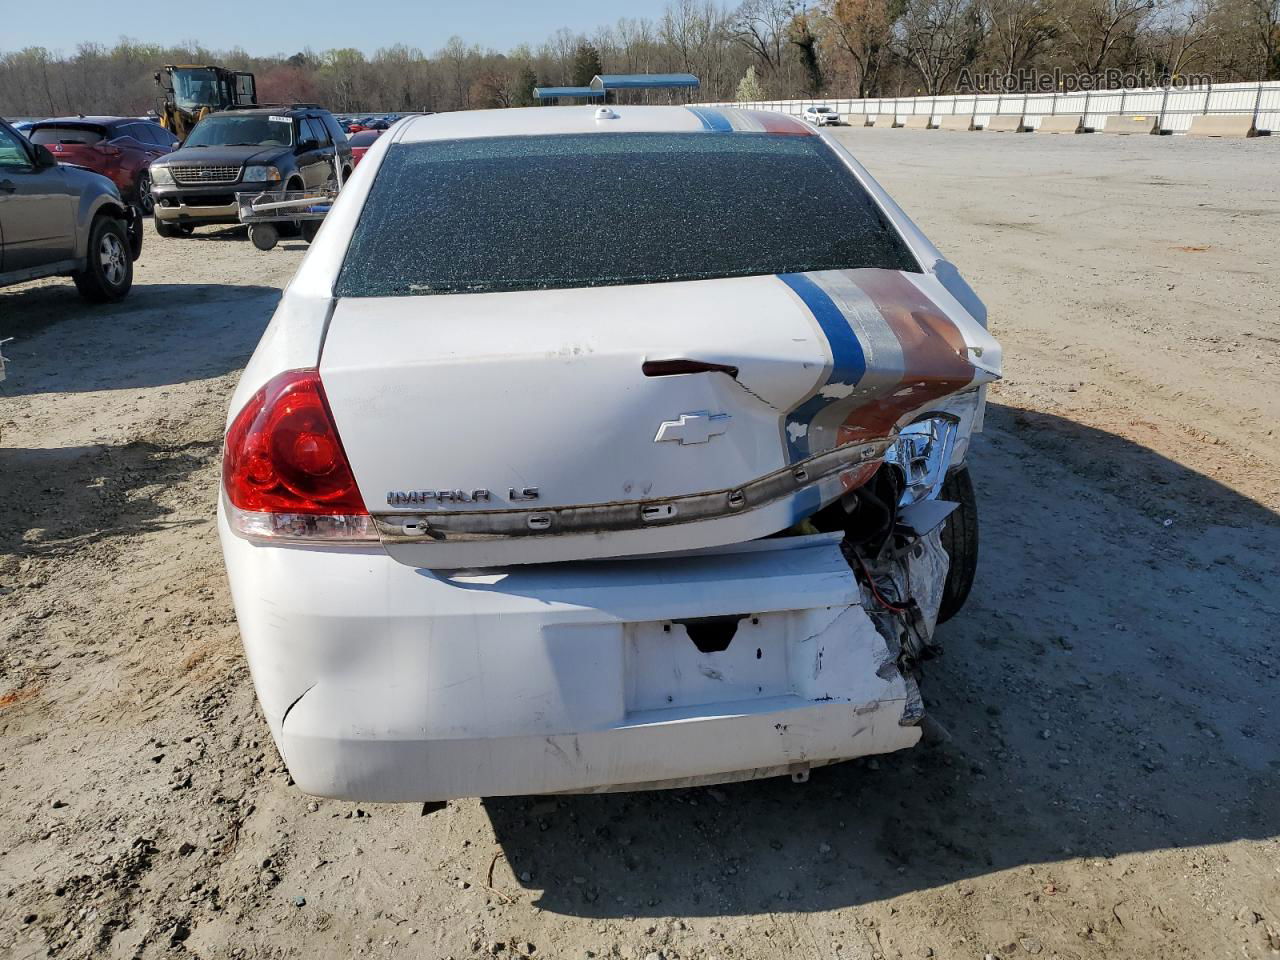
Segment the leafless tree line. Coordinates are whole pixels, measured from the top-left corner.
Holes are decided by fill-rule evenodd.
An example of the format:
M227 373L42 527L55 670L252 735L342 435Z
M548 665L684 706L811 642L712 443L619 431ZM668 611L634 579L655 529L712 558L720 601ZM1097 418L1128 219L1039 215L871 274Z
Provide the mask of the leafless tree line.
M818 0L809 6L793 0L745 0L735 7L710 0L673 0L659 19L625 18L588 32L561 27L544 42L501 52L455 37L434 53L402 43L367 54L349 47L260 57L239 49L212 51L192 42L165 48L124 39L112 46L86 41L69 53L37 47L0 53L0 116L144 113L156 104L153 72L164 63L213 63L255 71L262 100L321 102L338 112L436 110L532 105L532 86L582 84L594 73L691 72L702 80L699 98L710 100L952 93L961 77L1060 71L1097 78L1114 69L1162 80L1197 73L1222 81L1280 78L1280 0Z

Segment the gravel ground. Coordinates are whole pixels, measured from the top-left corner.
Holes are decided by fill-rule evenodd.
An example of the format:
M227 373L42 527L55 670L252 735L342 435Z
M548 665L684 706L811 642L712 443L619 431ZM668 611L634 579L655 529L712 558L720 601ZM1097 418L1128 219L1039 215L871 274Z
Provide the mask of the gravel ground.
M983 519L983 560L970 606L941 630L948 654L930 665L923 691L952 743L818 770L805 786L779 780L655 794L459 801L441 810L314 801L293 788L256 709L228 597L213 522L220 436L228 397L302 248L255 252L237 230L203 230L192 240L148 239L133 295L121 306L87 308L64 281L0 290L0 332L13 363L0 401L0 957L443 957L810 958L1252 958L1280 952L1280 627L1280 440L1279 141L1201 142L1169 138L1052 137L854 129L839 132L986 298L1008 367L973 457Z

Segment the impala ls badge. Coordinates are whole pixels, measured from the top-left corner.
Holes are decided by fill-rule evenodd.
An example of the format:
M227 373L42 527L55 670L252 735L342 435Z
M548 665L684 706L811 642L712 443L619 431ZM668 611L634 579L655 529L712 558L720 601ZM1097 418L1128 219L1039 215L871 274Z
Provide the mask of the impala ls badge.
M490 492L486 489L475 489L468 491L457 489L451 490L434 490L389 491L387 495L388 506L416 506L433 504L485 502L490 501Z
M486 503L491 501L490 491L482 488L468 490L455 489L394 491L390 491L387 495L388 506L422 506L434 504L455 504ZM539 499L539 491L537 487L510 487L507 499L514 501L527 501Z
M731 419L730 415L722 413L716 414L702 411L682 414L675 420L661 422L653 442L676 441L682 445L707 443L712 437L724 434Z

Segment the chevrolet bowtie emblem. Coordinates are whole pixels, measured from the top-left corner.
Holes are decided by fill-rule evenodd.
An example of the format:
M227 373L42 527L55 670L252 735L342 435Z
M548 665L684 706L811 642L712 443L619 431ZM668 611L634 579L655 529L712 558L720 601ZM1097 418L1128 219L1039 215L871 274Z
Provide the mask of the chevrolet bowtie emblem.
M665 421L661 423L653 442L676 441L682 445L707 443L713 436L724 434L731 419L729 414L711 414L707 412L695 412L680 415L677 420Z

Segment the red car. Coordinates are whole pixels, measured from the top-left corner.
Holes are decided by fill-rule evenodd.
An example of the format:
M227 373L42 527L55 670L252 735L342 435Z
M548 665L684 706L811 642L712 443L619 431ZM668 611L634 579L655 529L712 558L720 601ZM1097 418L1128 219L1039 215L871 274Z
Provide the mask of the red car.
M171 152L179 146L177 138L160 124L139 118L105 117L72 117L45 120L35 124L26 133L32 143L45 146L59 162L79 166L108 177L117 185L123 198L139 207L144 214L150 214L152 207L149 167L152 160Z
M366 129L348 136L348 140L352 153L352 165L353 169L372 145L383 132L382 130Z

